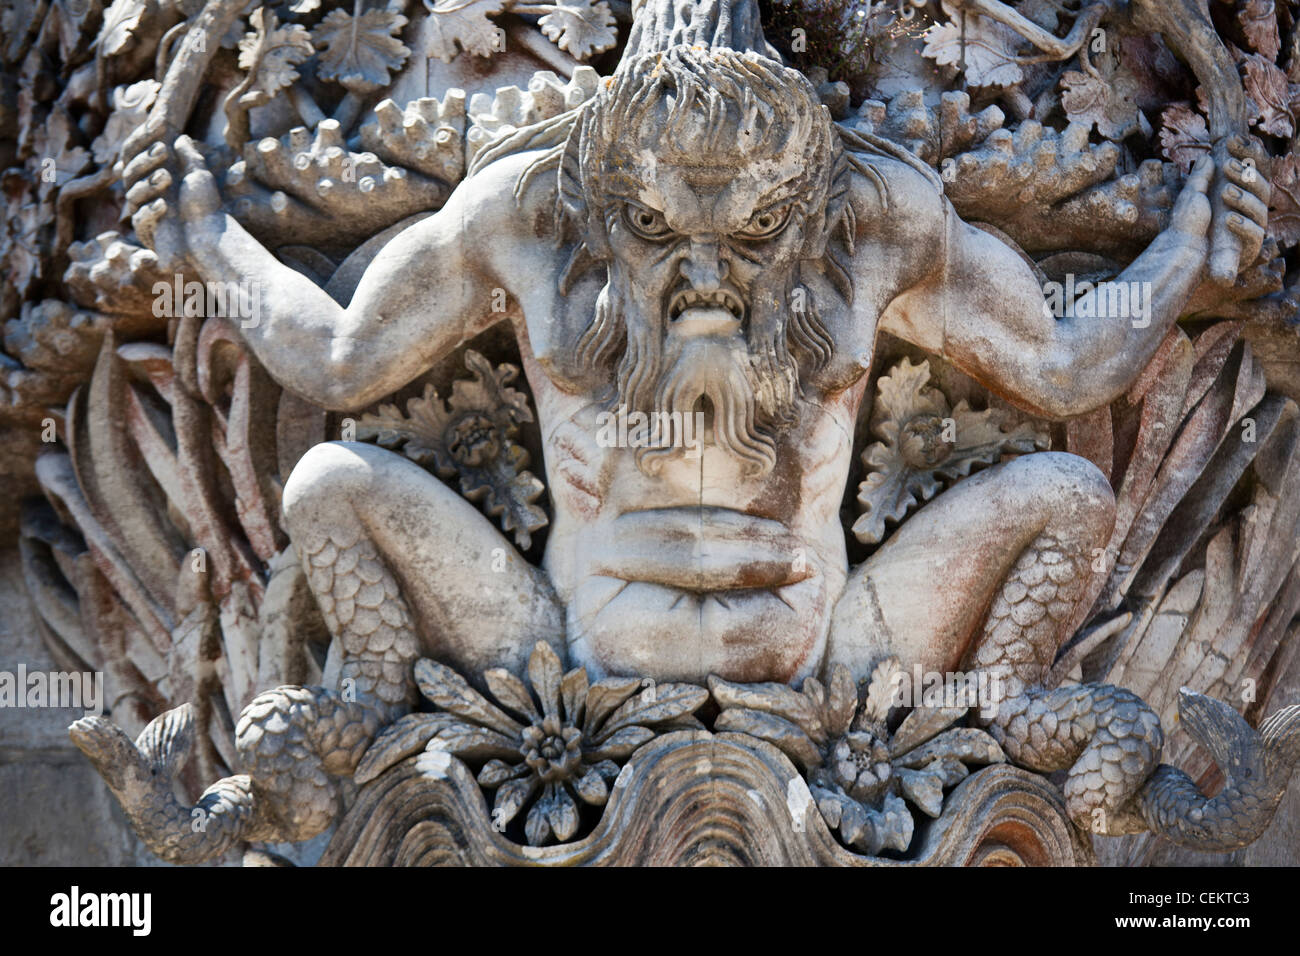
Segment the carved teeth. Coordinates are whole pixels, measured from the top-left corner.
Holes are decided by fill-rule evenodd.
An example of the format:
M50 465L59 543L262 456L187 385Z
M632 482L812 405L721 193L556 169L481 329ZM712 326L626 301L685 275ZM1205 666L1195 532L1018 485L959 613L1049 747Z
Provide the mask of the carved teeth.
M724 308L739 320L743 319L745 310L743 303L734 295L725 289L704 293L694 289L688 288L679 291L673 297L670 304L670 318L675 319L688 308L701 307Z

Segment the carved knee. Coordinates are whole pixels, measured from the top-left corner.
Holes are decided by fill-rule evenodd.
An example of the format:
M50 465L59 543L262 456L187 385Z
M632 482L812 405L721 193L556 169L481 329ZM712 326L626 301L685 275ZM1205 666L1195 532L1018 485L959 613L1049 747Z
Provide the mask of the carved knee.
M341 503L363 500L374 491L374 453L392 454L374 446L350 442L326 442L312 447L295 466L284 487L282 503L286 523L294 540L322 523L338 523Z
M1113 527L1115 514L1115 497L1108 480L1093 463L1079 456L1062 452L1043 452L1023 456L1007 464L1004 478L1018 504L1022 505L1026 514L1037 514L1058 539L1077 541L1082 546L1104 545Z

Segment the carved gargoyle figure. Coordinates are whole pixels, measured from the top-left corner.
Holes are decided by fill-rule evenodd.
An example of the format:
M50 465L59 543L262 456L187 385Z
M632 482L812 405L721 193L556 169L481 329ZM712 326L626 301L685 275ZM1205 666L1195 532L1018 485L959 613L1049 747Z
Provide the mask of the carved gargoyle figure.
M283 493L285 521L357 696L329 688L281 688L258 697L241 715L236 736L247 774L222 780L201 797L202 829L172 795L169 775L187 723L176 711L137 746L95 717L74 725L73 738L96 761L149 846L172 861L201 861L245 839L303 840L326 829L335 814L336 777L350 775L375 732L414 706L413 664L430 656L472 675L497 666L519 672L538 638L594 676L645 675L661 681L795 682L842 664L859 681L886 655L933 672L970 664L998 677L1006 693L987 725L1012 760L1039 772L1068 768L1067 809L1078 825L1116 834L1146 828L1200 847L1232 847L1256 838L1272 815L1300 749L1300 710L1291 708L1256 735L1231 727L1211 703L1191 702L1231 781L1213 802L1175 769L1157 768L1163 740L1157 716L1135 695L1104 684L1045 689L1095 550L1104 546L1115 516L1112 489L1096 466L1070 454L1042 452L990 467L933 500L863 563L850 568L840 514L857 419L880 330L941 356L985 386L1045 419L1068 419L1113 401L1147 364L1224 243L1252 263L1263 239L1268 188L1247 140L1228 143L1229 163L1203 158L1189 175L1163 232L1117 279L1148 296L1144 319L1053 317L1035 273L1010 246L958 218L933 171L897 145L836 126L805 75L784 66L761 34L756 3L646 0L618 69L590 103L488 146L441 210L393 238L372 261L347 308L273 256L228 214L194 143L147 128L130 143L126 176L137 231L165 262L185 262L206 280L256 282L262 291L262 321L242 335L276 382L329 409L356 410L390 394L497 321L512 321L539 414L554 512L542 570L515 558L497 570L492 555L511 544L468 503L413 462L368 444L319 444L298 463ZM700 412L706 425L703 446L610 447L598 439L600 415L613 410L659 416L673 427ZM489 307L503 289L511 305L504 314Z

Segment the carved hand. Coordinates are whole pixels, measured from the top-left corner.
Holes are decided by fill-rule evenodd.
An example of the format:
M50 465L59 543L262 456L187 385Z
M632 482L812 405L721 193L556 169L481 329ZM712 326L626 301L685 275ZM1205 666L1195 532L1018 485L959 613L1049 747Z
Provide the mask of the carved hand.
M1224 229L1234 238L1232 249L1240 248L1240 266L1249 266L1258 255L1263 243L1268 215L1269 183L1258 166L1263 158L1256 145L1240 137L1230 137L1225 146L1230 158L1219 166L1217 177L1214 160L1207 156L1200 159L1193 168L1173 209L1167 231L1185 240L1194 238L1197 245L1204 244L1204 255L1218 255L1225 245L1221 240ZM1216 197L1226 211L1222 217L1213 217Z
M220 228L222 201L215 180L194 143L188 136L178 136L173 147L160 138L164 128L148 123L134 134L124 150L127 160L123 176L128 206L134 227L142 242L156 253L165 268L179 268L190 252L190 230Z

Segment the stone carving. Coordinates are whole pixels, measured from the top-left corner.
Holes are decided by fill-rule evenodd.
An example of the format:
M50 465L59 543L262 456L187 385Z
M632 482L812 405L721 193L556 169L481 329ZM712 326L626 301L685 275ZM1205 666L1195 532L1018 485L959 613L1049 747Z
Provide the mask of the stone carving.
M991 409L975 413L964 400L951 409L939 389L925 386L930 374L927 362L915 367L906 360L876 381L878 394L872 409L872 432L882 439L862 452L863 463L874 470L859 487L858 502L864 511L851 530L863 544L878 544L885 535L886 522L898 523L917 505L932 498L945 481L951 482L969 474L975 468L997 462L1002 456L1048 448L1047 435L1023 424L1006 431L1003 426L1006 417Z
M906 852L913 836L913 819L901 796L933 818L941 814L944 790L962 781L969 772L966 766L1000 763L1006 759L993 738L977 728L947 728L966 713L966 707L916 706L891 735L887 721L894 704L900 668L897 659L890 658L878 664L861 705L852 677L842 664L832 667L826 687L814 678L807 679L798 694L784 685L733 685L714 677L709 685L722 710L714 728L744 732L772 743L809 771L810 791L826 824L839 831L842 841L873 855L885 848Z
M472 502L487 499L486 512L500 517L503 530L515 532L514 539L521 551L529 549L532 533L547 524L546 514L534 503L544 490L542 482L525 469L529 461L527 452L513 440L520 424L534 421L524 394L507 386L519 370L506 364L495 370L477 353L469 350L464 358L475 379L471 382L461 380L454 383L448 409L430 385L421 398L409 400L405 416L394 405L381 406L377 413L364 416L358 424L358 438L373 438L389 448L400 444L406 456L426 464L431 460L444 477L459 476L461 493Z
M65 445L33 466L46 501L28 504L21 527L29 585L56 653L110 671L114 711L71 728L150 848L171 861L203 862L247 843L303 841L337 826L325 862L636 860L634 835L667 825L660 861L691 861L690 838L749 800L743 818L771 830L733 858L762 861L1087 862L1086 837L1150 832L1192 848L1225 850L1251 843L1270 823L1300 753L1300 706L1254 694L1244 716L1222 701L1278 681L1297 641L1300 412L1283 166L1267 138L1296 135L1275 93L1282 44L1252 15L1238 64L1197 0L1037 13L992 0L900 5L842 39L833 64L789 66L752 2L636 3L611 75L538 57L532 82L474 94L405 83L431 56L496 52L491 15L540 16L536 29L580 60L619 43L605 3L277 10L212 0L201 9L102 22L99 50L53 108L39 95L40 57L23 59L20 153L53 157L54 180L16 186L9 267L23 305L6 330L6 395L30 422L66 401L54 422ZM988 693L938 705L896 696L910 675L963 673ZM135 235L80 230L76 203L110 195ZM66 118L108 87L89 153ZM970 93L936 87L907 58L963 73ZM663 822L694 792L712 802L674 830ZM42 208L55 224L47 244L20 242ZM32 301L62 264L66 297ZM1039 815L1020 843L1000 823ZM204 76L220 86L215 108L198 104ZM63 41L41 25L32 42L47 53ZM936 821L916 841L914 811Z

